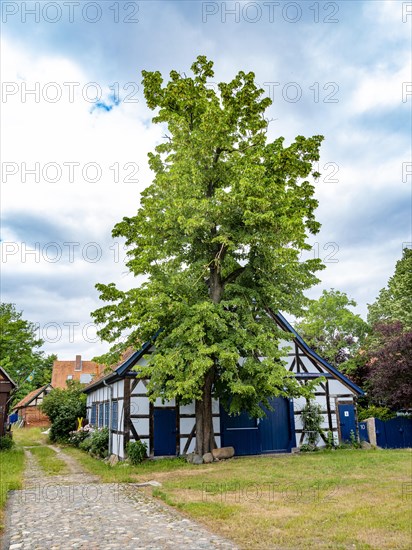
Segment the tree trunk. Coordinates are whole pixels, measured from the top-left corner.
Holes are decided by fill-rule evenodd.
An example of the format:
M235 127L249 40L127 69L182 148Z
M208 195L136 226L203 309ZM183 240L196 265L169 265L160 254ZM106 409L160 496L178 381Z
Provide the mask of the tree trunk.
M196 419L196 447L195 452L201 456L216 447L214 436L212 409L212 390L214 375L214 368L211 368L205 377L202 399L197 401L195 405Z
M196 453L202 456L216 447L213 427L212 404L212 391L215 373L215 365L206 373L202 391L202 399L197 401L195 406L196 418ZM222 299L224 287L221 277L220 268L220 262L223 258L225 254L223 247L217 252L216 261L210 268L210 298L215 303L219 303Z

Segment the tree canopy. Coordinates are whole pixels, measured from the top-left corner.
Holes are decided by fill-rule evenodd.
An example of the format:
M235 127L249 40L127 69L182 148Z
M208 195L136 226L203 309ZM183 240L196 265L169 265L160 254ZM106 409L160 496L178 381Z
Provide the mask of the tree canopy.
M411 382L412 368L412 330L403 331L401 322L397 321L390 323L379 323L375 325L375 331L378 341L370 351L367 365L368 371L368 388L372 403L376 405L382 405L391 409L408 409L412 407L412 386Z
M50 382L53 360L57 357L53 355L45 357L44 352L39 349L45 343L36 335L36 327L34 323L23 319L22 313L17 310L15 304L5 303L0 303L0 364L8 373L18 386L13 398L13 402L17 401L29 392Z
M331 289L330 291L324 290L319 299L311 302L301 319L295 327L301 336L323 357L336 367L343 369L348 360L353 358L358 350L368 330L368 325L359 315L354 313L350 308L356 306L356 302L348 297L346 293Z
M404 248L402 257L396 264L394 275L390 278L386 287L382 289L374 303L368 306L368 321L371 326L377 323L386 322L400 321L404 329L412 329L412 249Z
M172 70L165 86L160 72L143 71L144 94L149 108L157 111L153 121L166 127L165 139L149 157L149 165L154 174L153 182L141 194L140 206L135 216L124 218L113 230L113 237L125 237L128 248L128 268L135 276L144 275L146 280L140 287L121 292L114 284L96 284L101 299L108 303L91 314L100 325L99 336L113 344L112 353L98 360L112 363L127 346L136 346L158 333L155 350L142 374L150 376L149 391L152 397L174 398L183 403L196 399L196 425L197 451L201 453L213 446L211 397L219 397L233 413L244 409L255 415L263 415L260 405L273 395L296 395L305 391L284 367L278 343L280 335L275 323L267 314L268 308L299 314L306 303L303 291L318 281L315 272L323 267L319 259L300 260L300 251L309 248L307 236L318 232L320 225L315 219L314 181L319 175L314 168L323 136L298 137L287 147L282 137L268 142L268 122L264 114L271 101L256 84L254 74L241 71L228 83L220 82L215 91L207 83L214 76L213 63L200 55L191 67L193 77Z

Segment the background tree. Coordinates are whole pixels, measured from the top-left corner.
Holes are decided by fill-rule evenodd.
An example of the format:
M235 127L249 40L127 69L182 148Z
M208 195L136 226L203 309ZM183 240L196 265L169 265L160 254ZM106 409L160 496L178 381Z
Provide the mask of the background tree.
M404 330L412 329L412 249L405 248L401 259L396 264L394 275L389 280L387 286L380 291L379 295L373 304L368 305L368 321L371 326L375 325L376 323L397 321L401 322Z
M0 303L0 364L10 375L18 387L13 397L13 404L32 390L42 386L51 381L51 374L53 361L58 356L52 355L44 357L44 352L39 349L45 343L36 335L36 325L22 318L22 312L17 311L14 304L6 303Z
M351 365L347 360L353 360L368 330L368 324L348 308L356 306L356 302L350 299L346 293L332 289L328 291L324 290L319 299L311 302L301 319L295 326L300 335L306 340L311 347L334 366L344 371L347 369L351 370Z
M379 340L369 352L368 369L368 388L372 404L387 407L393 410L406 409L412 408L412 330L404 332L400 321L389 323L379 323L375 325L375 334Z
M269 396L309 394L284 367L278 343L280 332L267 313L269 308L299 314L306 301L302 291L319 281L314 273L323 267L319 259L299 261L301 250L310 248L306 241L308 235L317 233L320 225L313 217L317 204L311 179L319 177L312 166L318 159L322 136L307 138L300 136L286 148L283 137L267 142L268 122L263 115L271 102L255 84L254 74L240 71L231 82L218 84L218 92L208 86L208 79L214 77L213 63L200 55L191 67L193 78L172 70L166 86L160 73L143 71L144 94L149 108L158 110L153 122L163 124L167 130L165 141L148 157L155 181L143 191L138 213L114 226L113 237L126 237L129 259L127 265L135 276L144 275L148 278L140 287L123 292L112 283L95 285L106 305L92 314L97 323L102 325L99 336L113 344L112 353L97 360L112 363L122 350L150 339L157 331L156 350L142 374L150 377L148 388L152 400L158 396L184 403L196 401L196 450L200 455L213 448L212 397L217 397L233 413L244 410L255 416L262 416L261 402L266 406ZM121 344L116 343L121 334L127 334Z

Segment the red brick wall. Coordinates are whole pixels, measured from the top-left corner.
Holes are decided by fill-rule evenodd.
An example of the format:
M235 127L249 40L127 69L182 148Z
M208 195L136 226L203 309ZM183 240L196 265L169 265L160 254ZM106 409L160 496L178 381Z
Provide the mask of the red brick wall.
M29 406L18 411L20 417L24 418L25 422L24 426L30 427L34 427L49 426L50 422L49 418L44 414L35 406Z

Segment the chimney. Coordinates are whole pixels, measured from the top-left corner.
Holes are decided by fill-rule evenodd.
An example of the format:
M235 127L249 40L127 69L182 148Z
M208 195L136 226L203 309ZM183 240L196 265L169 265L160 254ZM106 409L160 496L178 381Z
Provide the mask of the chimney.
M81 355L76 355L75 368L76 371L81 371L82 369L82 364Z

